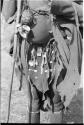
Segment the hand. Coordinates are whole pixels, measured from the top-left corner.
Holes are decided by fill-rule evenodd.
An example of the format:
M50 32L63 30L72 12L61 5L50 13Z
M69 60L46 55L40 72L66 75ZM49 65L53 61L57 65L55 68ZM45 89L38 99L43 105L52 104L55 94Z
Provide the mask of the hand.
M18 24L17 28L17 32L19 32L22 37L26 39L27 37L27 35L30 31L30 27L26 25L24 25Z
M44 102L43 108L48 111L48 110L52 109L52 107L50 103L50 98L48 96L47 98Z

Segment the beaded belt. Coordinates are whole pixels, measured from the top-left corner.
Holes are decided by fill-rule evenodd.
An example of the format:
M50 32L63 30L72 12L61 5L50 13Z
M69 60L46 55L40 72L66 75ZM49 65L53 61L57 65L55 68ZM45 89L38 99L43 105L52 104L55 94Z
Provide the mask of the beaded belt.
M46 47L32 46L31 49L29 49L27 60L28 68L29 76L31 83L35 85L37 89L44 93L48 90L49 90L49 85L51 82L53 78L56 68L56 63L58 64L59 57L57 56L59 56L57 48L56 41L52 38L48 43Z

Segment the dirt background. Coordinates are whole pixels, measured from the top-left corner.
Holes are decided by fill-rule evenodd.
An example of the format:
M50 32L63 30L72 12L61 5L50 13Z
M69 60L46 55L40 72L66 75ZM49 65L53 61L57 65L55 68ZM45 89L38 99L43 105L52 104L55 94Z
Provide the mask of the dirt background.
M13 31L14 25L10 25L6 24L2 16L1 18L1 119L0 119L2 124L7 122L8 104L9 94L10 88L10 84L12 72L12 64L13 60L12 59L9 55L10 41L10 37L13 33ZM15 74L14 76L13 89L12 94L11 107L10 118L9 122L12 123L27 123L27 116L28 118L27 109L27 105L28 103L26 94L24 92L23 87L21 91L17 90L19 89L19 82ZM69 106L69 111L66 112L63 117L63 123L83 123L83 85L82 87L83 81L81 80L81 83L79 89L77 93L73 98ZM45 113L41 111L41 123L49 123L49 114L45 114ZM83 76L81 76L81 79L82 79Z

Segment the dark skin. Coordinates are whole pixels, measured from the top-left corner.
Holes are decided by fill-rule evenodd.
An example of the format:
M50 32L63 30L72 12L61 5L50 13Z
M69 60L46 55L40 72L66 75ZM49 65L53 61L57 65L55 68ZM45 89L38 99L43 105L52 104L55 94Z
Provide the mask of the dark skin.
M82 24L83 20L83 5L82 7L83 1L82 0L78 1L80 0L52 0L52 5L55 3L55 8L58 8L56 12L57 15L57 13L60 15L61 14L61 15L64 14L68 14L66 15L70 14L69 17L71 21L71 13L73 17L74 14L74 11L72 7L72 3L74 2L75 3L75 7L76 7L79 18L79 20ZM6 20L6 22L9 18L10 17L14 15L16 11L17 7L16 4L17 0L7 0L9 1L3 0L5 1L1 1L1 5L3 2L3 7L2 12ZM30 4L31 8L33 8L34 9L39 7L40 5L40 7L46 4L47 6L48 2L43 1L45 0L40 0L40 3L39 1L35 1L31 0L29 4ZM51 10L52 8L53 6L51 6ZM70 10L71 7L72 10ZM69 7L69 11L68 9ZM60 12L60 13L59 13L57 12Z
M78 0L60 0L62 1L56 0L52 0L51 7L51 14L53 14L59 17L59 16L63 16L64 17L64 21L68 21L65 19L68 19L70 21L74 21L75 19L75 13L73 8L72 5L73 1L75 4L75 6L77 10L78 16L79 21L81 30L82 30L83 24L83 6L78 4L79 3ZM45 36L48 36L48 32L50 29L50 20L48 16L40 16L40 14L38 18L38 16L35 16L38 25L37 25L32 29L34 34L34 38L33 41L37 41L41 40L41 42L44 35L44 38L43 40L46 40L46 37ZM8 19L14 15L17 9L17 5L16 7L17 3L16 5L17 0L7 0L9 1L4 0L3 3L2 13L5 18L6 21L8 21ZM42 7L47 6L46 8L48 8L48 5L47 7L48 3L47 0L43 1L45 0L42 0L38 1L32 0L29 3L30 7L35 10L38 10L39 7ZM38 27L40 26L41 28L39 29ZM81 4L82 2L82 0L81 0ZM45 31L45 35L44 33Z
M1 4L0 8L1 6L0 10L2 10L3 4L3 0L1 0Z
M41 18L36 17L37 19L37 24L39 24L35 26L32 30L34 34L33 42L34 41L38 41L43 40L44 42L44 40L45 39L48 34L48 32L50 29L49 25L50 27L50 20L48 16L47 15L45 19L45 16L38 16ZM16 0L12 1L11 0L11 5L13 6L10 6L11 8L9 10L13 9L13 11L9 11L12 13L7 13L5 9L5 11L4 12L5 7L3 7L3 11L2 11L4 16L5 16L7 21L11 15L12 16L15 14L16 10L16 5L14 1ZM59 8L60 15L61 14L63 14L64 17L64 14L67 15L72 14L67 18L70 20L74 20L74 10L72 9L71 10L69 13L69 14L66 13L68 12L62 11L64 12L60 11L60 3L58 8ZM39 7L39 4L32 4L32 1L30 5L31 5L31 8L36 9ZM48 103L50 102L50 100L48 97L45 103L44 108L46 108ZM24 77L23 80L26 84L27 82L25 78ZM68 7L72 8L72 6L70 5L72 4L67 3L69 4ZM27 95L29 96L30 93L28 92L30 91L26 91L29 93ZM67 7L67 4L66 4L63 6ZM43 4L43 2L41 6L45 5ZM27 88L29 89L29 85ZM6 14L7 14L9 15L6 16ZM6 8L7 10L8 8L9 7ZM45 38L43 39L43 36ZM6 5L6 1L5 4ZM63 5L62 3L61 5ZM61 9L63 9L62 7ZM51 13L53 13L52 11ZM7 5L8 6L10 5ZM40 27L42 28L39 28Z

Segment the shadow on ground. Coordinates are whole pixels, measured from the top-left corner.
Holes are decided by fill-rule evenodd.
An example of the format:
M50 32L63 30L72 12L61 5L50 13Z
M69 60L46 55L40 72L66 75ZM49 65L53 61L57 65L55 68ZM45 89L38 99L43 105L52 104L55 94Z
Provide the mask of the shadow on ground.
M70 122L74 123L72 122L77 123L83 123L83 88L80 88L78 91L77 95L74 96L69 106L69 110L71 110L67 112L64 116L63 120L66 124L66 122Z

